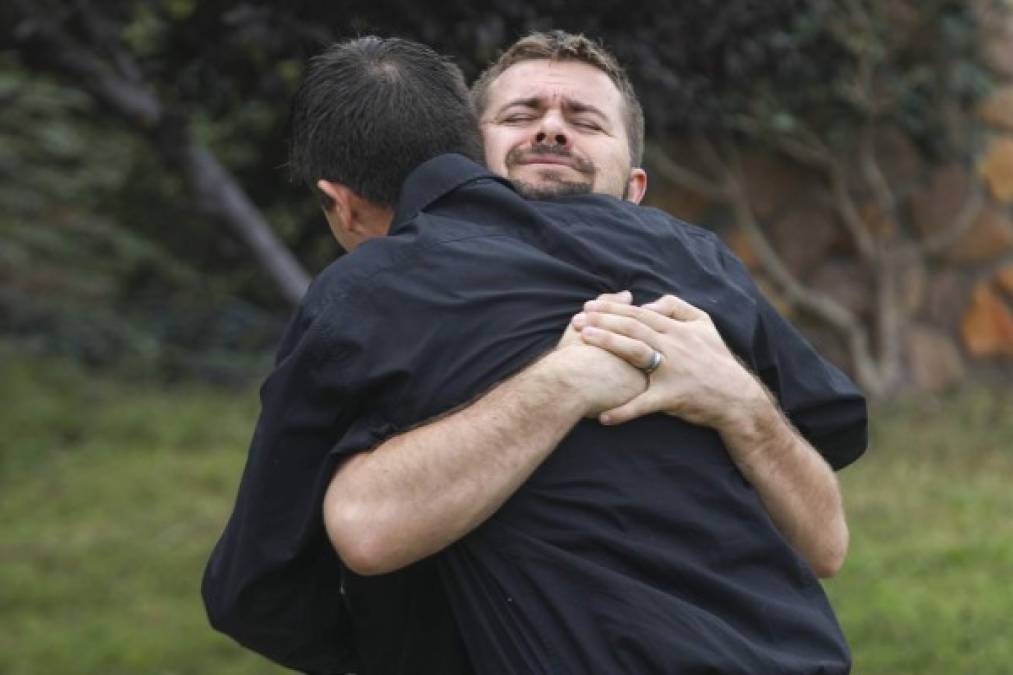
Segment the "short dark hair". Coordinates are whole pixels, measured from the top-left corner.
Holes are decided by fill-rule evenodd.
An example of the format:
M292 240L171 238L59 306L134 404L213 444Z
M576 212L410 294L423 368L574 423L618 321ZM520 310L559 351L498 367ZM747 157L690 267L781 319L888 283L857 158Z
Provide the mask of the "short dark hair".
M469 93L460 68L425 45L402 39L368 36L337 43L310 61L304 80L293 98L290 120L289 166L292 178L307 183L329 209L331 201L315 187L320 178L343 184L364 198L379 205L394 206L402 184L413 168L442 153L459 153L481 162L482 151L477 119L470 103Z
M481 73L472 86L472 101L477 115L481 116L488 102L488 90L493 81L509 68L519 63L532 60L577 61L593 66L608 75L622 96L625 106L624 115L632 166L642 165L645 127L644 113L633 86L625 71L616 58L601 44L581 34L574 34L559 30L545 32L534 32L520 39L503 52L497 60Z

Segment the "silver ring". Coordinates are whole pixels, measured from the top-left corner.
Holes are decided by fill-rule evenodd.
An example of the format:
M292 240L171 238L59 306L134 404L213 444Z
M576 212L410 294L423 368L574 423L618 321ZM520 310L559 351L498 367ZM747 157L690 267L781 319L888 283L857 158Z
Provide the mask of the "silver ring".
M664 355L660 352L655 350L652 355L647 365L641 369L644 373L648 375L654 372L664 362Z

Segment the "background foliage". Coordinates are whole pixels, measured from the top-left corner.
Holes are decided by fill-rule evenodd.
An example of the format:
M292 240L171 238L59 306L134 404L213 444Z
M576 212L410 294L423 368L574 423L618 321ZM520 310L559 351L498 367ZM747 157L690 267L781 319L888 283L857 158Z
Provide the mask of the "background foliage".
M0 164L3 250L0 254L0 330L28 338L35 347L73 354L92 363L147 362L171 375L200 373L225 378L241 370L237 352L270 348L288 305L241 239L195 197L178 157L181 137L187 133L212 152L238 182L283 242L312 274L338 254L310 196L287 180L284 167L287 105L307 58L335 39L371 32L417 38L454 57L470 79L514 38L532 29L562 28L599 37L627 63L647 110L649 133L655 144L676 133L747 134L762 141L806 127L846 150L866 103L854 91L855 71L870 60L890 63L878 94L894 103L882 112L937 152L946 152L939 101L958 107L972 103L989 84L976 52L974 15L966 2L751 0L652 3L650 11L631 11L628 3L609 0L592 11L562 0L423 3L354 1L341 3L165 0L43 2L14 1L0 11L0 101ZM98 63L97 73L114 73L157 98L166 112L156 126L126 118L102 100L96 80L73 69L85 61Z

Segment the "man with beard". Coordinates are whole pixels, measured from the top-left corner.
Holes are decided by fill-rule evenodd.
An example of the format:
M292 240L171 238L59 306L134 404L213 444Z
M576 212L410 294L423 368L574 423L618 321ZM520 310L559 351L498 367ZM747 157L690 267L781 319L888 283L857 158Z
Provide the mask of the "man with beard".
M448 641L438 577L446 589L473 668L481 672L761 672L846 672L848 653L813 573L833 574L846 548L846 530L831 469L782 416L762 385L738 359L758 373L799 428L839 467L864 450L864 403L848 381L811 350L759 295L738 263L707 233L602 195L528 203L460 157L436 157L408 175L394 212L391 197L371 194L370 178L329 169L316 161L292 162L324 194L327 218L339 242L356 251L322 274L282 346L279 368L264 387L264 409L235 513L208 569L209 612L246 643L289 664L323 672L347 667L352 639L368 672L455 672L468 666L446 656L460 646ZM631 166L638 131L621 89L629 85L609 56L580 37L552 34L518 42L476 87L489 165L537 198L601 191L639 202L647 176ZM669 295L644 308L619 295L601 299L573 320L584 338L648 372L650 387L637 370L568 336L559 347L456 414L383 441L464 403L548 350L582 297L627 287L641 303L673 290L693 305ZM371 170L411 144L407 130L372 110L362 130L343 118L339 132L375 147L350 165ZM328 482L323 521L344 565L344 607L329 608L325 584L316 598L308 587L338 573L313 510ZM390 100L368 88L379 71L403 87L407 65L382 59L367 68L375 77L353 91L328 91L337 109L351 101ZM317 92L299 100L316 131L332 113L312 107ZM592 415L611 425L651 412L668 412L610 428L581 418ZM436 118L413 100L414 122L422 127ZM326 87L347 86L347 72ZM801 561L773 524L813 567Z

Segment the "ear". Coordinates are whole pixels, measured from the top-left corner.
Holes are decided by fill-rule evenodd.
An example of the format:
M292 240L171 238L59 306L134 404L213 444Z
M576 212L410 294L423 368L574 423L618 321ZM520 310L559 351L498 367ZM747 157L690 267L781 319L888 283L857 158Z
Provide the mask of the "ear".
M625 199L635 204L639 204L646 193L647 185L647 175L645 170L639 167L635 167L631 171L627 184Z
M369 239L385 236L389 233L394 214L392 207L377 205L363 198L346 185L322 179L317 181L316 187L331 200L330 206L323 209L332 233L339 243L346 251L350 251Z
M329 181L324 179L319 179L315 186L332 201L330 207L324 206L325 213L334 210L343 211L346 220L350 209L350 202L351 192L344 184Z
M331 200L330 206L324 206L323 210L333 232L337 237L341 233L353 231L355 226L353 217L354 205L354 195L348 187L342 184L321 179L316 182L316 187Z

